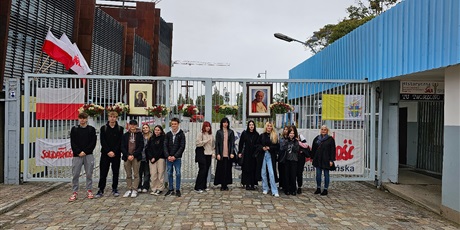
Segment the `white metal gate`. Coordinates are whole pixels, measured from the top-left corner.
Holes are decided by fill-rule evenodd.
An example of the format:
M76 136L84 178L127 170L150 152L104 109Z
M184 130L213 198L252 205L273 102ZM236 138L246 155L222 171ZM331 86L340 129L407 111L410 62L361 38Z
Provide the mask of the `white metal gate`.
M250 103L253 98L253 92L260 88L266 90L268 103L275 101L281 101L292 105L296 108L289 121L296 125L300 133L307 135L313 130L319 129L322 124L327 124L332 131L351 130L360 130L362 134L362 161L363 169L361 174L347 174L337 173L332 175L332 180L374 180L376 171L376 145L374 136L376 132L376 104L370 85L365 81L346 80L340 81L314 80L278 79L225 79L203 78L151 77L127 76L85 76L86 80L80 79L79 75L24 74L24 105L30 106L23 106L24 118L23 122L24 128L23 139L24 181L69 181L71 177L71 166L36 166L35 162L36 154L36 145L35 140L39 138L52 139L68 139L71 127L77 124L77 120L57 120L37 119L35 112L37 88L63 88L67 89L84 88L85 92L85 103L91 102L105 107L120 102L128 103L134 99L128 97L139 83L148 88L141 88L147 91L148 105L164 104L173 111L160 122L167 128L171 117L180 116L174 110L183 103L196 105L199 110L198 116L193 117L191 121L182 122L180 127L186 131L186 149L182 162L182 178L186 181L195 180L197 173L197 166L194 160L195 136L201 129L202 121L212 121L213 133L219 128L219 122L223 115L216 114L214 110L216 105L226 104L239 106L238 114L233 117L231 126L238 134L246 128L246 122L250 119L254 120L260 133L263 129L264 123L268 121L276 123L273 116L251 117ZM364 100L362 109L363 120L346 120L322 121L323 95L348 96L362 96ZM119 120L120 125L125 125L129 119L137 119L141 122L156 122L154 117L145 116L124 115ZM94 171L94 178L97 182L99 175L99 168L100 148L98 139L98 144L94 152L96 161L96 167ZM311 181L314 177L311 163L307 161L304 177ZM106 122L106 114L94 120L96 131ZM238 179L241 171L236 167L234 171L234 178ZM122 180L125 176L122 166L119 174ZM307 140L310 145L313 137ZM214 162L212 172L214 172Z

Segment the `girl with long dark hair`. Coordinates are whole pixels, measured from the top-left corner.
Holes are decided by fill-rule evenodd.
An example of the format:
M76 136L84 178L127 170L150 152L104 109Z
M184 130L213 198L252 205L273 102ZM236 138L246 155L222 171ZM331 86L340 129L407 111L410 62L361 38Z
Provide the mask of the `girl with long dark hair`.
M220 123L220 128L216 134L216 140L215 144L216 148L216 156L217 162L215 176L214 185L221 185L221 191L229 191L228 184L232 184L232 163L234 156L234 148L235 136L233 130L230 129L230 123L227 117L223 117Z
M246 186L246 190L255 190L255 186L257 183L256 171L257 169L257 142L260 134L256 130L256 126L253 120L250 120L247 125L247 129L242 132L239 143L238 148L239 152L238 157L243 158L242 171L242 184Z
M150 181L151 195L155 195L157 196L161 194L165 187L164 186L165 168L166 168L165 164L164 146L165 134L163 129L161 125L154 126L153 134L148 143L147 158L149 162L150 177Z

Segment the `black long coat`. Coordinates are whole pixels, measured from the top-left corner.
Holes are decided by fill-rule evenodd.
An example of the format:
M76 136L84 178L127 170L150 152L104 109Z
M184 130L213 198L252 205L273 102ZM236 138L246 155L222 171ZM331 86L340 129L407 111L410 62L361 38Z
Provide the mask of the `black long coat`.
M253 132L249 132L246 130L242 132L239 142L239 146L238 144L239 149L238 153L242 153L243 157L242 174L242 185L253 184L257 184L257 180L252 182L248 180L253 177L247 176L250 174L257 175L256 171L257 169L257 159L256 161L257 153L257 144L259 136L258 132L254 130ZM255 175L254 178L258 178Z
M337 160L336 159L336 147L335 140L330 136L325 140L320 143L322 144L318 144L317 141L320 136L319 135L313 140L312 145L312 154L314 155L313 159L313 163L312 163L314 167L318 167L322 169L330 169L330 164L329 162Z

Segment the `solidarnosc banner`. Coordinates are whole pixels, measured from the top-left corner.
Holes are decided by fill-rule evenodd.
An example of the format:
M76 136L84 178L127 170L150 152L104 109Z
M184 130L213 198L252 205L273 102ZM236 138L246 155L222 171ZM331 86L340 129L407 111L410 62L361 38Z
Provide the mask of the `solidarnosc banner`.
M36 149L35 154L36 162L36 166L72 166L72 162L73 154L71 147L70 139L36 139Z
M337 130L331 130L330 135L334 138L336 146L336 160L335 162L337 170L329 172L332 174L347 175L360 175L364 174L365 149L364 134L364 129L339 129ZM298 134L304 136L311 149L313 139L320 134L320 129L298 129ZM234 129L235 133L235 144L238 148L239 137L244 129L236 128L238 129ZM315 168L310 164L306 164L306 171L315 171ZM263 129L259 128L257 132L262 133ZM312 159L307 159L307 161L312 161Z

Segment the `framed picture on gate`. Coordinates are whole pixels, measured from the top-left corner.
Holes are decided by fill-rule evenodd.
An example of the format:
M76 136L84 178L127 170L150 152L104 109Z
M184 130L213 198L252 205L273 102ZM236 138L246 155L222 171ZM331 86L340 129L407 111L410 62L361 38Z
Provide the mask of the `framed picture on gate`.
M127 87L128 95L127 99L129 107L129 115L147 115L145 107L151 107L153 104L153 84L148 82L128 82Z
M250 117L270 117L270 107L269 107L272 102L272 84L247 84L247 103L248 101L247 116Z

